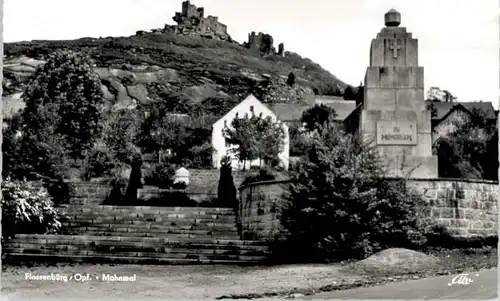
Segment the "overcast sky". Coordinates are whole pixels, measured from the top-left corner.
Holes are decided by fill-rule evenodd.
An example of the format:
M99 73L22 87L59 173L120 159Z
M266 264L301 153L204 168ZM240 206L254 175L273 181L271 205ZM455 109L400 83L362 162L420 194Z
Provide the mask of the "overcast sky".
M450 91L462 101L472 101L476 100L491 101L498 109L499 91L499 9L498 0L266 0L192 0L192 4L205 7L205 14L219 16L219 20L227 25L229 34L239 42L246 41L248 33L252 31L269 33L274 37L275 45L283 41L286 49L310 58L347 83L357 85L363 80L369 57L369 47L372 40L384 25L383 14L393 7L402 14L402 23L419 41L419 64L425 67L425 78L426 90L431 86L437 86ZM172 17L176 11L181 11L181 0L4 0L4 40L8 42L37 39L71 39L83 37L129 36L140 30L161 28L166 24L173 24Z

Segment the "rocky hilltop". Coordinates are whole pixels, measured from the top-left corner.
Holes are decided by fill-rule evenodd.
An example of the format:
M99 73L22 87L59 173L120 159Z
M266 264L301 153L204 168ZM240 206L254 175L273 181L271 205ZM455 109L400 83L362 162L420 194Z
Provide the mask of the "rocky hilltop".
M184 101L197 102L209 97L217 97L235 100L241 99L250 93L254 94L265 102L300 102L310 94L333 94L345 88L345 84L319 65L292 52L284 52L282 43L276 53L271 36L250 34L248 42L240 44L230 38L223 24L217 27L217 31L211 34L206 30L201 30L195 18L185 15L183 10L204 19L203 8L197 8L185 2L182 13L177 13L174 17L180 23L177 27L168 25L161 31L139 31L136 35L128 37L87 38L63 41L37 41L10 43L4 45L3 93L4 105L3 113L5 118L24 106L20 98L23 89L39 64L43 64L48 54L58 49L69 49L86 53L92 57L96 63L95 70L101 78L103 94L110 106L128 107L135 104L153 102L174 94ZM291 86L285 83L291 71L296 76L295 84ZM211 24L218 21L216 17L209 16L207 23Z

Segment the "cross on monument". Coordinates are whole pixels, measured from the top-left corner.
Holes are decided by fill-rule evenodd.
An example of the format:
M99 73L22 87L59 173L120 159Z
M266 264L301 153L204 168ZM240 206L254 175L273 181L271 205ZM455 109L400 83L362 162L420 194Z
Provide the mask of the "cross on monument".
M395 58L396 59L398 55L398 50L402 47L398 44L398 40L396 39L394 39L390 41L389 49L390 48L393 52L393 58Z

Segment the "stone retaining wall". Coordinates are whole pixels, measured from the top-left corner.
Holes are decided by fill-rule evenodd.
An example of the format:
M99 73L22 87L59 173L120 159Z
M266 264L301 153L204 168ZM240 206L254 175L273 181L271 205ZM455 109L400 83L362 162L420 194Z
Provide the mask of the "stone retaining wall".
M214 169L189 169L190 176L189 177L190 182L185 191L186 195L198 202L209 201L217 197L217 193L220 174L220 170ZM107 182L98 181L94 182L70 182L75 189L75 193L72 201L76 203L102 204L111 190L110 186ZM138 199L149 199L161 196L162 190L157 187L151 186L146 186L138 190ZM233 180L236 188L238 188L246 178L251 175L255 175L258 171L252 170L247 171L233 171ZM286 175L276 172L275 174L276 178L281 179L286 178Z
M102 205L112 189L107 183L97 182L74 182L70 184L74 187L74 194L71 200L71 203L78 204ZM138 190L138 199L147 200L154 198L161 197L162 192L166 191L153 186L145 186ZM199 203L205 201L209 201L217 197L216 193L197 191L191 191L187 190L185 192L188 197Z
M452 236L459 237L472 237L476 236L485 237L498 235L498 203L500 196L498 182L450 179L416 179L407 181L407 187L423 196L430 206L428 217L432 218L436 223L445 227ZM240 203L238 221L241 233L244 238L264 240L272 240L277 236L286 235L279 219L277 210L283 201L283 196L287 189L288 181L271 181L251 184L240 188Z
M428 180L423 179L421 180L412 180L408 182L408 187L421 194L430 206L429 216L438 224L444 226L451 235L458 237L471 237L476 236L485 237L497 235L498 223L498 202L500 198L498 183L493 181L461 180L450 179Z
M269 181L249 184L240 188L240 199L237 220L241 235L243 239L270 241L286 234L280 222L278 212L283 203L284 195L287 190L288 181Z

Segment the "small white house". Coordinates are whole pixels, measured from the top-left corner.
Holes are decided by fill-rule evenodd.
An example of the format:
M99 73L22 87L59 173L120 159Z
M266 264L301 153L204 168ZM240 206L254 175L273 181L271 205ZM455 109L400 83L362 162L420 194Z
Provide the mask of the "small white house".
M270 109L253 95L250 95L237 105L221 118L212 125L212 145L214 150L212 158L214 168L220 168L221 160L226 154L233 157L232 166L234 170L241 170L245 165L247 169L251 166L259 166L259 160L241 162L238 160L231 154L230 149L235 147L226 143L223 133L224 126L230 126L233 120L238 117L242 118L246 114L254 114L263 118L271 117L273 121L279 121L277 115ZM280 164L283 169L288 170L289 162L289 136L288 127L284 122L282 124L285 133L284 146L284 150L279 155Z

